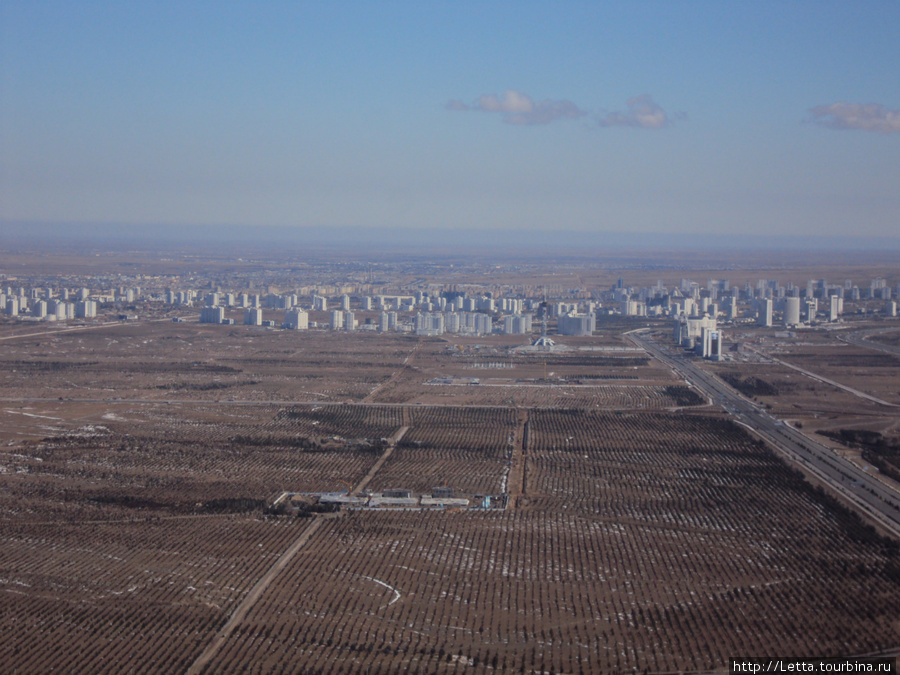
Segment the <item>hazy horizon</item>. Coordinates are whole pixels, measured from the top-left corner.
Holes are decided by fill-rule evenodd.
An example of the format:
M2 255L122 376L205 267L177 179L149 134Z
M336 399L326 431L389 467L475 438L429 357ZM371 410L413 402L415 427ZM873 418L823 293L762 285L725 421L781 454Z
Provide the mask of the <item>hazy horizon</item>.
M544 255L583 257L599 254L626 254L659 257L668 251L674 254L731 253L737 251L782 253L789 256L806 252L821 254L888 255L900 252L900 237L806 237L787 234L775 235L696 234L691 236L674 233L597 232L526 230L428 229L375 227L301 228L282 226L177 225L157 224L138 228L127 224L5 223L0 235L0 248L13 249L38 245L50 249L75 244L101 249L105 247L167 249L189 245L221 248L260 247L287 245L325 250L340 249L357 254L366 251L382 254L392 252L465 254L480 255L484 254L519 253L532 258Z

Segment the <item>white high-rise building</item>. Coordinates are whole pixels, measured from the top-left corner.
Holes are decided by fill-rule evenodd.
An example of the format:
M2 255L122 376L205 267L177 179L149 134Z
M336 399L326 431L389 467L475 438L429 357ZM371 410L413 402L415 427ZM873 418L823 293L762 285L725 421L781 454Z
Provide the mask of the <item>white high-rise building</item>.
M646 314L645 308L642 313L641 307L645 307L644 303L631 299L621 300L620 309L621 314L628 316L635 316L643 314Z
M783 320L785 326L795 326L800 324L800 297L788 297L784 299L784 305Z
M482 297L477 300L476 304L476 308L481 311L491 313L495 312L495 300L490 297Z
M449 312L445 314L445 331L449 333L459 333L461 323L459 314L455 312Z
M503 317L503 330L504 334L520 335L530 333L532 329L532 315L513 314L515 315L508 315Z
M417 335L430 336L442 335L444 331L444 315L439 313L418 313L415 318L415 329Z
M47 316L47 302L41 300L33 303L31 312L32 316L39 318L43 318Z
M682 316L675 319L674 336L675 341L685 346L690 346L702 338L704 329L712 333L717 331L717 322L715 318L707 316L699 318L687 318Z
M299 330L308 330L308 313L300 308L295 308L293 309L289 309L284 312L284 327L288 329Z
M97 314L97 302L92 300L83 300L75 304L75 316L78 318L95 318Z
M814 298L805 300L802 304L805 313L806 321L811 324L815 321L818 309L818 299Z
M348 294L343 294L340 299L341 307L341 311L350 311L350 298Z
M356 323L355 316L353 312L348 310L344 312L343 324L346 331L352 331L356 329Z
M829 322L837 322L841 311L842 299L839 295L831 295L829 303Z
M201 308L200 323L219 324L224 323L225 315L224 307L214 306L209 306Z
M379 318L379 326L378 330L381 332L386 332L389 330L388 313L383 311L382 311Z
M736 320L738 316L738 312L737 299L735 296L731 296L726 302L726 311L728 320L732 321Z
M701 330L701 336L696 348L700 356L714 360L722 360L721 352L723 336L721 332L717 330L711 330L703 326Z
M770 327L773 325L773 301L769 298L765 298L757 300L757 322L759 326Z
M591 336L596 327L595 322L595 316L592 314L577 314L573 312L568 314L559 316L557 332L561 335L580 336Z
M331 313L331 330L339 330L343 328L344 314L341 310L333 310Z
M474 315L475 330L476 334L481 335L489 334L492 332L493 326L492 318L486 314L479 313Z
M258 308L247 308L244 313L244 325L257 326L262 326L263 314L262 309Z

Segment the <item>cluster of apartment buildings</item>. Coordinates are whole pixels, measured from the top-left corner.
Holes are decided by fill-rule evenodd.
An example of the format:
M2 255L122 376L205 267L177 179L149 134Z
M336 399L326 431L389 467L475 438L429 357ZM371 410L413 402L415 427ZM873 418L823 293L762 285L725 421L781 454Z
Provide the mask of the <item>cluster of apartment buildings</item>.
M578 336L593 334L599 316L673 317L680 326L680 341L692 341L714 356L720 341L716 325L701 325L696 321L755 322L762 326L793 326L840 320L848 301L855 312L872 312L872 303L880 303L879 313L896 317L896 297L900 292L900 284L894 289L882 278L875 278L864 289L849 281L834 285L822 280L810 280L803 286L764 279L734 287L726 280L708 280L705 285L685 279L673 287L662 284L633 288L620 279L610 288L589 291L563 290L564 301L533 297L497 297L497 292L469 292L448 285L431 291L418 290L404 294L322 296L322 288L303 288L303 292L261 293L183 290L144 292L138 286L91 294L86 287L73 291L67 289L8 287L0 295L0 306L7 315L42 320L59 320L95 317L100 303L162 302L171 305L200 308L200 322L214 324L241 322L233 310L243 309L243 324L301 330L313 328L347 331L360 330L438 335L448 333L471 335L500 334L523 335L534 332L534 321L556 323L556 334ZM711 332L708 340L704 337L703 328Z
M78 318L91 318L96 317L98 305L97 301L90 299L88 290L83 288L73 293L66 288L56 292L52 289L44 289L36 288L28 290L22 287L15 289L7 286L0 295L0 306L8 317L31 317L44 320L63 320Z

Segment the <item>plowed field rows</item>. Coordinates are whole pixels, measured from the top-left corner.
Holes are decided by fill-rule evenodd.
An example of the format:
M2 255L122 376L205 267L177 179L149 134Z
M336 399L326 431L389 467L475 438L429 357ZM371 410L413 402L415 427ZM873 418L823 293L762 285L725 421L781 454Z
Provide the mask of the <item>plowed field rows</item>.
M464 665L476 667L471 672L610 672L700 670L720 667L733 654L774 653L789 655L865 652L889 645L896 639L897 569L878 543L858 543L837 523L803 530L803 545L785 546L793 516L783 513L777 532L766 531L765 524L753 528L755 539L744 534L676 528L550 510L507 513L355 512L327 524L260 600L205 672L385 672L439 672ZM800 501L800 520L812 523L821 505L814 496Z
M369 486L373 491L398 487L424 493L436 486L448 486L459 492L467 494L496 494L504 491L504 481L517 422L515 411L510 409L444 408L408 408L410 428Z
M605 672L719 669L736 654L833 655L872 652L900 642L900 552L834 501L816 490L740 428L718 417L681 413L361 406L210 406L135 406L94 425L0 454L4 468L0 505L0 659L5 671L28 673L70 669L72 663L85 672L184 672L206 647L240 601L299 537L309 519L261 516L259 501L281 491L343 490L366 475L382 452L364 439L384 439L403 425L409 429L372 479L369 488L402 487L419 491L446 484L462 492L497 493L514 453L524 473L524 490L510 511L346 511L324 521L260 596L205 668L206 673L384 672Z
M272 424L267 427L279 434L287 433L306 436L337 436L348 439L390 437L403 423L403 409L388 407L350 406L310 406L296 407L283 410L273 419Z
M20 527L4 522L0 550L0 634L0 670L6 673L80 672L109 674L126 672L165 673L183 672L256 580L299 532L303 523L234 516L166 520L142 525L65 523Z
M274 406L231 407L226 410L209 406L194 406L188 415L175 413L171 406L155 406L109 416L104 425L87 425L64 435L48 438L31 449L28 456L18 455L5 458L0 451L0 462L11 470L0 496L0 513L12 513L27 519L100 520L142 517L159 509L167 513L191 513L209 508L211 503L224 500L262 500L282 490L305 492L344 490L361 480L380 454L380 449L364 441L391 436L400 426L402 410L343 406L280 409Z

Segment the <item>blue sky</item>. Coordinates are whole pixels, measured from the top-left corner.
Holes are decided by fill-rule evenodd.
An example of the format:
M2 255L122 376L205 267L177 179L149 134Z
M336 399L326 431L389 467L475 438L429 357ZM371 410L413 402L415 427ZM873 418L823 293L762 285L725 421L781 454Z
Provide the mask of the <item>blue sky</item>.
M280 225L298 227L373 227L611 232L899 236L900 212L900 2L759 2L351 2L55 2L0 0L0 219L6 222L122 223L124 227L170 224Z

